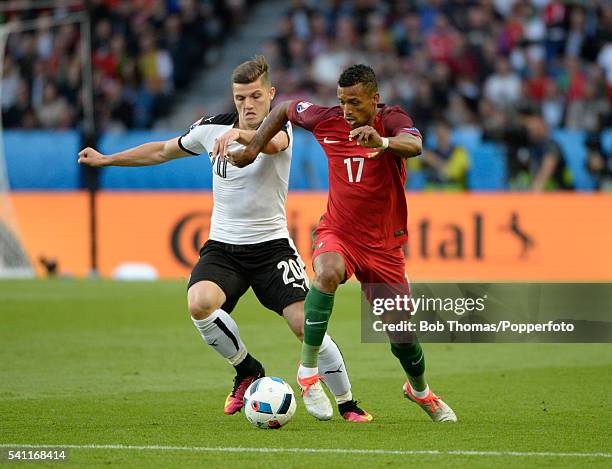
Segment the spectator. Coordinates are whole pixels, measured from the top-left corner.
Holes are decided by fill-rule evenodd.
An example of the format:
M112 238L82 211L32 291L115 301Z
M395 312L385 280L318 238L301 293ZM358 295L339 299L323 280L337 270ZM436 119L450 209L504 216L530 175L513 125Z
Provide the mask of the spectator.
M559 145L550 138L548 126L541 114L529 111L524 113L522 118L524 123L526 134L526 145L519 148L515 155L510 156L517 159L516 172L511 178L510 185L513 190L529 190L537 192L561 189L566 189L570 187L569 180L571 179L566 169Z
M15 95L15 102L5 110L3 112L2 119L3 126L6 128L13 128L26 127L23 120L25 115L33 112L30 103L29 91L27 83L23 80L21 80Z
M468 47L468 44L466 38L462 36L457 36L456 40L451 47L450 55L447 62L449 69L453 76L457 79L465 78L471 82L476 82L478 75L478 60Z
M587 153L587 159L586 164L587 170L595 180L596 190L612 191L612 155L610 152L606 153L601 143L601 136L595 133L593 133L588 136L586 143Z
M574 100L569 103L566 112L565 127L572 129L581 130L591 133L597 133L605 116L610 113L610 102L606 97L602 98L598 97L594 83L586 83L582 97Z
M469 168L469 158L467 152L463 147L451 143L451 128L448 122L444 121L439 121L435 127L435 144L431 147L425 146L423 157L424 169L427 181L427 185L430 189L463 190L467 188L466 176Z
M565 60L565 66L558 79L561 90L565 93L567 101L570 102L574 100L584 98L584 91L588 79L583 69L580 60L576 57L568 56Z
M447 16L443 14L438 14L435 19L434 26L432 30L426 35L426 45L431 59L435 62L448 62L450 57L453 46L457 39L458 34L450 24Z
M409 108L413 119L422 128L427 128L433 122L436 117L436 108L434 105L432 87L431 83L424 77L420 77L417 82L415 96Z
M22 80L19 70L10 56L5 59L2 79L2 109L3 111L15 105L17 101L17 92Z
M141 37L139 43L140 49L140 53L137 59L139 71L147 87L155 94L169 94L173 88L172 80L173 70L173 65L170 56L166 50L158 48L154 36L150 31Z
M311 17L310 26L311 35L306 39L308 44L308 52L310 57L317 56L329 49L329 38L327 32L327 25L325 16L319 13L312 13Z
M484 96L496 105L502 107L506 107L515 106L521 97L521 79L510 69L510 64L507 58L503 57L498 60L495 73L486 79L484 86Z
M57 129L68 128L72 123L72 118L70 109L67 102L63 97L58 95L56 86L52 83L48 83L44 85L42 104L37 110L37 117L43 128Z
M553 129L560 127L563 121L565 108L565 101L557 83L553 80L549 80L546 85L544 98L541 103L542 114L549 128Z
M337 79L342 70L352 61L354 46L357 36L352 19L349 17L343 17L338 21L335 40L330 45L329 49L315 58L313 65L313 78L324 85L330 86L335 88Z
M412 55L415 50L420 50L424 48L424 35L422 34L421 21L420 17L416 12L411 11L399 21L397 21L393 29L395 41L395 47L399 56L402 57L408 57Z
M601 48L601 50L597 57L597 63L605 70L607 83L610 91L609 95L612 100L612 39Z
M164 25L166 36L165 44L171 60L173 64L173 84L175 88L179 89L188 83L192 69L197 64L197 52L194 51L190 43L183 33L179 15L173 15L167 18ZM117 50L116 54L121 54L122 47L116 46Z
M587 42L586 15L584 10L580 7L575 7L571 10L570 17L570 22L569 29L566 36L565 47L565 55L568 57L578 57L582 55L583 48L586 46Z
M542 60L535 60L530 63L530 72L525 83L526 89L524 94L529 99L537 103L541 103L546 96L549 83L551 80L547 74L545 62Z

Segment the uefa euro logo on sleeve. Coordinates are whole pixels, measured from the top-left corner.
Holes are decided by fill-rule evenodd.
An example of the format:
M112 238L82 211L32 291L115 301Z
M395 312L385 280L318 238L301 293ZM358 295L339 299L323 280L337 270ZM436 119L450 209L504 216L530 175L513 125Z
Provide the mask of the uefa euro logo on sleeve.
M312 103L304 101L300 102L299 102L296 108L296 110L299 114L300 113L304 111L309 107L312 106Z

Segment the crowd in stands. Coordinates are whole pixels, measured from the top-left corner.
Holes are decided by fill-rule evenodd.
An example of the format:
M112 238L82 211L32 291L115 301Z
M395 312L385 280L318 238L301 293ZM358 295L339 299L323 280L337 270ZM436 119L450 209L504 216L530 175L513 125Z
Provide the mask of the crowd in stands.
M415 0L411 1L349 0L308 1L293 0L288 8L276 39L268 44L266 55L272 61L275 81L282 84L280 98L301 97L326 105L336 104L336 80L344 66L353 63L368 63L377 71L382 101L403 106L426 136L427 154L418 164L425 166L430 184L465 187L466 153L449 142L435 143L451 129L473 128L486 138L514 144L509 158L511 187L537 189L571 187L571 178L565 177L558 145L549 139L551 132L559 128L586 131L590 144L589 169L600 182L611 181L612 157L593 142L601 142L600 133L612 125L612 3L608 0L576 1L544 0Z
M164 115L171 108L173 92L188 85L196 70L205 63L208 51L219 45L226 34L234 29L246 6L246 0L93 0L92 28L93 72L97 126L101 131L117 128L150 128L157 117ZM8 0L1 2L0 23L35 20L38 26L36 30L12 33L8 37L2 80L2 103L4 128L34 128L57 129L80 127L83 114L81 29L78 23L59 26L50 25L52 20L83 10L85 3L72 0L58 0L54 9L33 8L40 2L23 0Z
M559 128L585 132L588 170L599 187L612 187L612 154L602 146L602 133L612 125L612 1L603 0L293 0L286 2L286 12L265 52L278 90L277 100L300 97L325 105L336 105L336 81L344 66L354 63L369 63L377 73L382 101L403 106L426 137L424 157L410 162L409 174L419 170L426 175L428 188L466 189L466 175L470 164L469 149L450 136L460 130L479 134L479 138L500 142L507 147L510 189L572 188L572 179L563 164L562 150L551 136ZM254 2L245 0L94 0L92 34L94 87L98 130L151 127L157 118L170 112L175 91L184 89L208 55L248 12ZM2 72L2 114L4 128L49 129L80 128L83 120L81 31L78 24L51 26L50 21L85 8L80 0L58 0L55 9L28 8L29 0L1 1L0 22L35 20L39 26L36 30L9 34Z

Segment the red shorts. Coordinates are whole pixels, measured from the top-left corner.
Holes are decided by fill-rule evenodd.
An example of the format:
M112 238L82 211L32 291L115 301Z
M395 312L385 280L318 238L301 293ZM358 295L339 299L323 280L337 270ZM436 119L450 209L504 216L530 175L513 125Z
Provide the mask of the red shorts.
M315 233L313 260L320 254L326 252L336 252L343 256L345 265L346 281L354 274L361 283L394 284L408 285L408 279L405 272L405 260L401 246L388 250L376 249L364 245L360 245L338 234L327 227L319 226Z
M361 282L362 290L364 296L371 306L375 306L377 301L400 297L407 298L411 296L409 281L405 271L405 259L401 246L389 250L377 249L350 240L345 236L340 236L329 228L318 226L315 235L315 249L313 255L313 262L319 254L327 252L337 252L344 258L346 276L345 281L353 275ZM394 309L384 313L381 318L387 324L397 324L411 319L410 308L400 310ZM386 332L392 343L413 343L415 339L412 332Z

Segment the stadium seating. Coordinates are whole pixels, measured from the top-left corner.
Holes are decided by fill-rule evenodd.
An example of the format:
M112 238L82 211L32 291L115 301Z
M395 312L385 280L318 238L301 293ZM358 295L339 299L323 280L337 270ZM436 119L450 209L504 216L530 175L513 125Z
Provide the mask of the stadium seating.
M507 169L505 149L503 145L491 142L476 141L466 146L468 152L470 157L470 167L468 173L468 189L475 191L500 191L506 189L507 183Z
M569 130L557 130L552 133L553 138L561 148L565 162L572 175L574 185L576 190L581 191L592 191L595 187L595 182L586 169L586 160L585 133L581 131Z
M80 134L75 131L58 132L9 130L3 132L9 184L12 190L76 190L81 187L80 170L76 162L77 154L81 146ZM207 158L195 157L180 159L163 165L140 168L108 167L101 171L100 189L107 190L210 190L212 186L212 176ZM464 145L470 157L470 169L468 173L468 189L475 191L506 190L507 185L506 156L504 146L490 142L482 141L475 131L453 131L452 141ZM320 146L311 134L297 128L294 132L293 160L289 184L292 190L323 190L328 190L327 160ZM586 152L584 131L558 130L553 133L553 138L561 147L564 159L573 176L576 189L580 191L591 191L595 188L593 179L587 171L585 165ZM114 153L149 141L164 140L174 137L176 133L145 131L128 131L103 134L98 146L102 153ZM407 185L407 190L423 190L427 181L421 171L410 172ZM607 151L612 150L612 128L602 135L603 148Z
M318 143L311 134L298 130L294 130L293 137L292 169L290 175L289 187L294 190L326 190L328 186L327 173L327 161L323 152Z
M408 191L420 191L424 189L426 185L427 180L424 172L420 170L413 171L408 171L407 179L407 183L406 187Z
M612 128L608 128L602 132L602 141L601 141L603 149L607 154L612 154Z
M12 130L3 132L5 158L10 189L18 191L23 190L75 190L79 188L80 170L77 161L77 155L80 148L81 140L80 134L76 131L51 132L45 131L32 131Z

